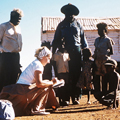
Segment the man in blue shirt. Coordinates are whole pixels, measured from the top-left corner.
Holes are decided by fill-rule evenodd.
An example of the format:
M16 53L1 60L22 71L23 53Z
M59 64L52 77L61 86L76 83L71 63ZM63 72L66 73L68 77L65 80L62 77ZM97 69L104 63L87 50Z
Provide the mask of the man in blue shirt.
M81 49L88 47L88 44L84 34L83 28L82 27L77 21L74 17L75 16L79 14L79 11L77 7L71 4L67 4L69 5L66 5L61 8L61 11L64 15L65 13L65 19L61 22L59 24L57 28L55 33L53 43L52 41L53 53L54 54L57 48L61 48L63 45L67 51L68 52L70 57L69 66L69 73L70 91L70 95L72 98L73 105L74 104L79 104L79 97L76 86L77 81L78 81L81 69Z

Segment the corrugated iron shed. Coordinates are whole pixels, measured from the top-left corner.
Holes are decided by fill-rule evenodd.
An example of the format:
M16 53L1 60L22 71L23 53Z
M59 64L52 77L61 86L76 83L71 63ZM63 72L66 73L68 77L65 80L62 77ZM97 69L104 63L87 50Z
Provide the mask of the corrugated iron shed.
M93 18L95 17L91 18L93 17L89 18L84 18L80 17L82 18L76 18L78 22L82 25L84 30L97 30L96 24L98 24L100 22L104 22L108 24L108 29L110 30L114 30L112 29L116 30L119 30L120 28L120 17L112 17L108 18L110 17L102 18ZM55 31L56 29L56 28L60 22L65 18L63 17L42 17L41 20L41 29L44 34L44 32L48 32Z

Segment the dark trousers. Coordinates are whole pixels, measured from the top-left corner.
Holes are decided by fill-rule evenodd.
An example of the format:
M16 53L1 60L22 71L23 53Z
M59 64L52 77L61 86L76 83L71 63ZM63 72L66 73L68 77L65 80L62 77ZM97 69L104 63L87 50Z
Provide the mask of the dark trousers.
M63 101L69 101L70 97L68 96L70 96L70 92L69 88L70 88L68 79L68 75L70 74L66 73L58 73L58 79L61 80L59 79L64 79L65 81L65 85L59 88L58 89L57 93L58 91L58 97Z
M81 52L80 47L76 47L78 48L68 50L69 56L70 56L69 67L69 80L71 85L70 89L71 88L70 96L72 97L72 100L74 103L75 99L79 100L80 92L81 94L81 89L77 88L76 85L79 79L79 78L81 71Z
M0 91L1 91L3 87L11 84L15 84L18 78L18 77L20 74L21 73L19 61L20 58L19 53L0 53Z

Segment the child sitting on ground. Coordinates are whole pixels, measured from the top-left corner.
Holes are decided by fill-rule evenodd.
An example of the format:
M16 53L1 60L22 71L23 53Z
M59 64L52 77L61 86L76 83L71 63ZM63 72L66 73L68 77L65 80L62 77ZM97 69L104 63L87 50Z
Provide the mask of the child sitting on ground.
M85 89L87 90L88 98L88 99L87 103L90 104L91 104L90 101L91 87L92 89L91 78L92 73L91 70L92 72L93 61L91 59L92 53L90 49L91 48L84 48L83 51L83 55L82 68L82 72L81 72L79 80L76 86L80 88Z
M120 92L120 76L118 72L117 73L115 69L117 66L117 62L113 59L108 59L105 63L106 73L103 80L104 80L103 83L103 91L99 93L95 93L94 95L98 101L104 105L108 106L108 108L111 107L115 109L119 106Z

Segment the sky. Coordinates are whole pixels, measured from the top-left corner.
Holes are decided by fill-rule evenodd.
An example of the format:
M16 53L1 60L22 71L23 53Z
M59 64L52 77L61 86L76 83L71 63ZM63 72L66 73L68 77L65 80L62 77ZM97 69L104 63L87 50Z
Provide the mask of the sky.
M120 0L0 0L0 24L6 22L10 20L10 12L15 8L19 8L24 11L24 16L21 21L19 25L21 28L22 33L23 47L21 52L20 53L20 62L23 67L22 68L23 71L35 58L34 56L35 50L41 46L41 17L47 16L56 17L64 17L64 13L63 15L60 11L61 7L69 3L70 3L76 6L80 11L79 15L76 17L120 17Z

